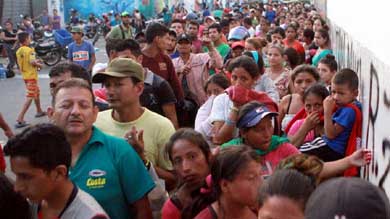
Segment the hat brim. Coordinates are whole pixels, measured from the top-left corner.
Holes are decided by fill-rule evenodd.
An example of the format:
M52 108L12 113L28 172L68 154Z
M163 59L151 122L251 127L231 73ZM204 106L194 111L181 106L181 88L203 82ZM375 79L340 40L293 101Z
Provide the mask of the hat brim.
M278 113L274 112L264 112L266 113L262 113L253 118L252 120L244 124L237 124L237 127L240 128L250 128L255 126L264 118L270 115L273 116L278 116Z
M113 77L122 78L129 77L129 75L128 74L124 74L115 72L103 71L105 72L97 72L92 78L92 82L95 83L103 83L106 79L108 77Z

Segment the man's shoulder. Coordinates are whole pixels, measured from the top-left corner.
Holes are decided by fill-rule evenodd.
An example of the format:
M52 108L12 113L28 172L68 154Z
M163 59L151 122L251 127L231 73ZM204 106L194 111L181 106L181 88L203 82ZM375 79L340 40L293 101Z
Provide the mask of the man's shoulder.
M169 128L173 127L173 125L171 121L167 118L159 114L149 110L145 108L145 113L144 122L149 123L150 127L150 128L157 129L167 129L168 126Z
M80 189L78 189L77 194L75 198L70 204L62 216L62 218L74 218L72 217L79 218L108 218L107 214L94 198L92 196Z

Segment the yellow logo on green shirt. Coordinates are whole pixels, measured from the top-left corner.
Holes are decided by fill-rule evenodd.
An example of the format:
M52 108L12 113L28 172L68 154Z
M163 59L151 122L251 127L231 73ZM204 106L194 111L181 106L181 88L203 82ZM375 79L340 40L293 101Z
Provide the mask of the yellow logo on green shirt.
M86 186L90 189L101 188L106 184L106 177L105 179L106 172L102 170L96 169L95 170L91 170L89 173L89 177L86 182Z

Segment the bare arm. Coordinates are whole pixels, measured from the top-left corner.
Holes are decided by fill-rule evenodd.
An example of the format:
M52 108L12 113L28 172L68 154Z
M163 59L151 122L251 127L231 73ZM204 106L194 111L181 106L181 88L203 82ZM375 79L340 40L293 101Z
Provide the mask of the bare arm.
M176 185L176 180L175 176L172 172L161 168L157 166L154 166L155 169L158 176L165 181L165 184L167 191L170 191L174 189Z
M320 123L320 120L317 112L314 112L307 116L303 123L296 133L293 135L288 135L291 145L292 144L299 148L304 142L305 139L308 133L316 127L316 125Z
M177 116L176 111L175 104L173 103L168 103L170 104L166 104L162 105L162 109L164 114L173 124L176 130L177 129L179 128Z
M290 97L289 96L288 94L287 96L283 97L280 103L279 104L278 109L279 107L279 114L277 118L278 118L278 124L281 129L281 126L283 119L284 118L286 114L286 110L288 103Z
M210 63L209 67L210 69L217 68L222 68L223 66L223 60L221 56L216 49L212 46L208 47L208 48L210 52L209 53L210 59L209 63Z
M9 138L13 136L14 135L11 129L4 119L1 113L0 114L0 126L4 131L5 135Z
M212 139L212 142L217 145L220 145L232 139L235 128L235 123L237 121L238 117L238 112L236 111L231 110L228 117L229 120L234 123L234 124L229 124L225 122L222 121L214 122L214 126L213 129L214 135Z
M320 179L322 180L327 179L331 177L337 176L341 174L346 170L349 168L354 167L359 167L364 166L370 163L372 155L372 152L368 150L361 149L354 152L354 153L349 156L345 157L345 158L330 162L325 162L322 170L320 173Z
M323 105L324 103L324 126L325 136L330 139L333 139L337 137L344 129L345 128L336 123L333 123L332 118L333 110L335 106L335 102L330 95L324 100Z
M89 66L88 65L88 70L91 71L96 61L96 56L94 52L91 56L91 62Z
M136 217L134 218L141 219L151 219L153 218L152 213L147 196L146 194L144 197L138 200L132 204L133 206L130 206L130 208L134 206L135 210L136 210Z

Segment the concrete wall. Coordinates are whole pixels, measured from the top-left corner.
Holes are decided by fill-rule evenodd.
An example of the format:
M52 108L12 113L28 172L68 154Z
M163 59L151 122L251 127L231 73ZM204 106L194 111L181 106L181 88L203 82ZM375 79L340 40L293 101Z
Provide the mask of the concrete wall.
M387 25L390 18L390 13L387 12L388 8L379 0L365 1L343 0L327 0L326 15L331 28L331 37L333 49L339 64L340 68L348 67L353 69L359 74L360 80L360 95L359 97L363 104L363 147L373 150L373 161L370 166L362 171L363 177L383 188L387 193L390 196L390 109L390 46L389 42L390 30Z

